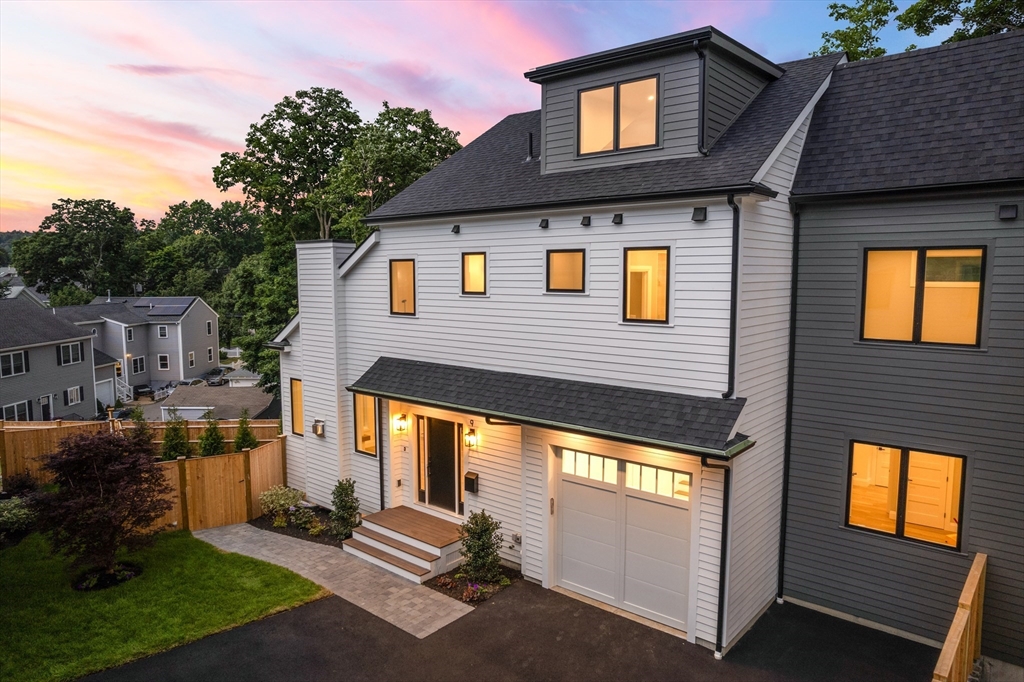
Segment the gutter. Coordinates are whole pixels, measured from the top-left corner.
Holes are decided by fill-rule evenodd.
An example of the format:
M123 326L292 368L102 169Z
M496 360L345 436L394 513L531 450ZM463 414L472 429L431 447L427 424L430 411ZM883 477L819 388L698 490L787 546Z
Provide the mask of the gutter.
M700 39L693 40L693 48L698 56L699 65L698 74L698 124L697 147L699 153L704 156L708 156L709 150L704 146L705 136L705 106L706 98L705 94L706 72L706 53L700 46Z
M788 349L786 412L784 443L784 459L780 529L776 603L783 603L785 553L788 511L788 492L791 462L793 395L795 379L795 352L797 323L796 319L797 305L800 223L800 215L798 207L794 207L793 218L794 226L791 271L790 314Z
M731 466L710 463L706 457L702 457L701 464L703 468L722 470L724 478L723 483L722 523L719 575L717 618L716 628L715 651L714 656L716 660L722 660L723 656L722 647L727 571L729 514L731 482Z
M734 195L730 193L727 197L727 202L733 211L732 229L731 286L730 305L730 325L728 381L727 389L722 395L723 399L728 399L733 397L735 390L737 330L739 258L740 242L740 210L734 199Z
M946 196L952 191L990 191L994 192L1008 190L1019 191L1024 178L989 180L970 182L945 183L917 186L855 191L796 194L790 196L789 203L794 206L806 204L855 200L883 199L889 197L912 196L934 194Z

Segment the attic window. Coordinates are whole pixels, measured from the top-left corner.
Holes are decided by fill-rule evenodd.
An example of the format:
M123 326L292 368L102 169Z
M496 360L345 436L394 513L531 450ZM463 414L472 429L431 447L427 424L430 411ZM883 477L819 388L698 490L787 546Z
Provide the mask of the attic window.
M579 151L581 155L653 146L657 144L658 76L599 87L579 92Z

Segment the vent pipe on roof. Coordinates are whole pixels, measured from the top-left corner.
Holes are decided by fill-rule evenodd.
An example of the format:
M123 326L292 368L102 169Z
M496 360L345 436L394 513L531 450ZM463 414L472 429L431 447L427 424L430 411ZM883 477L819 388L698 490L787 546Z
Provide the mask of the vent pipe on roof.
M534 157L533 152L533 133L529 131L528 136L528 153L525 161L532 161Z
M111 291L112 290L108 289L106 302L111 302Z

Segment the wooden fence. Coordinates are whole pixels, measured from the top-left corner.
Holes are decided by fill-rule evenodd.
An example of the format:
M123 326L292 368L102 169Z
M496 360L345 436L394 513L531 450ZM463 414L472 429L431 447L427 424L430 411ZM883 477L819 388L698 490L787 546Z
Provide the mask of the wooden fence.
M972 671L976 660L980 657L982 621L987 563L987 554L977 553L974 560L958 602L958 607L948 634L941 651L932 678L934 682L966 682Z

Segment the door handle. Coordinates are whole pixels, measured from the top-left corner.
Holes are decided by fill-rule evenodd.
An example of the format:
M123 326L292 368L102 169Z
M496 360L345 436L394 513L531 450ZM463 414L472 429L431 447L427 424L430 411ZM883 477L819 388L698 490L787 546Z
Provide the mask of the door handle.
M549 502L550 510L550 514L553 515L555 510L555 502L553 497L551 497Z

